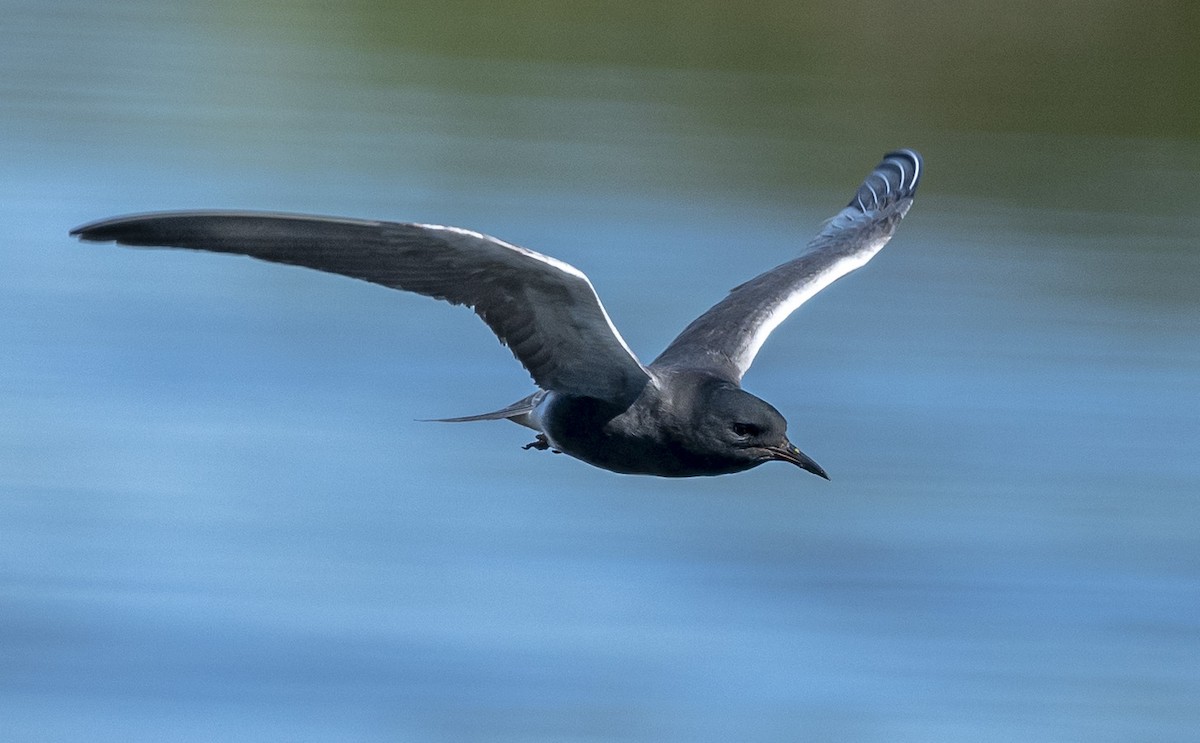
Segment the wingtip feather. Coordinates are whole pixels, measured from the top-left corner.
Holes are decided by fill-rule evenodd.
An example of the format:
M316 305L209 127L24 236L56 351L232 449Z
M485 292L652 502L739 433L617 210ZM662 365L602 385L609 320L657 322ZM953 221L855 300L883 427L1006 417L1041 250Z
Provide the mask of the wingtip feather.
M915 150L904 148L888 152L858 188L848 206L853 207L865 213L870 211L883 209L904 199L910 199L914 196L921 177L923 166L922 158Z

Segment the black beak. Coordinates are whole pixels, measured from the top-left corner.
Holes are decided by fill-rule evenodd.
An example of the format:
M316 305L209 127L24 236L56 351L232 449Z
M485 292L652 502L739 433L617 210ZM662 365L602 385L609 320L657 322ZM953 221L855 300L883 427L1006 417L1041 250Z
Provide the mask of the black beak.
M788 462L827 480L831 479L820 465L789 442L785 442L783 446L777 448L773 447L769 449L774 459Z

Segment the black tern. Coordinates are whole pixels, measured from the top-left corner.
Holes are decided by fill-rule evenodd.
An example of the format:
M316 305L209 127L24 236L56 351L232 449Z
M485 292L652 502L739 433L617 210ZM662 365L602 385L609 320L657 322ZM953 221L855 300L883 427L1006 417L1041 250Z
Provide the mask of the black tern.
M149 247L171 247L247 255L265 261L307 267L420 294L472 308L531 375L538 391L495 412L440 420L454 422L507 419L537 431L536 440L524 448L551 449L613 472L674 477L719 475L743 471L769 461L786 461L828 480L827 472L786 438L786 420L773 406L741 389L741 381L768 335L801 304L842 276L866 264L887 243L912 204L923 164L917 152L906 149L889 152L858 188L848 205L826 222L805 253L732 289L729 295L687 326L650 365L642 364L622 339L585 274L567 263L474 231L449 226L271 213L204 211L150 213L97 221L70 231L83 240Z

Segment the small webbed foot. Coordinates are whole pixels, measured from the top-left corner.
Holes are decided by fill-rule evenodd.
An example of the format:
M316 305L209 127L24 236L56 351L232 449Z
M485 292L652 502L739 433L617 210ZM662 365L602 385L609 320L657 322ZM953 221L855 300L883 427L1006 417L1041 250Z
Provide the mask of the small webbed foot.
M543 434L539 433L536 437L534 441L527 444L522 447L523 450L528 450L533 449L541 451L547 450L550 446L547 437Z
M541 451L550 450L557 455L562 453L556 449L551 449L549 441L545 434L539 433L534 441L527 444L522 447L523 450L528 450L533 449Z

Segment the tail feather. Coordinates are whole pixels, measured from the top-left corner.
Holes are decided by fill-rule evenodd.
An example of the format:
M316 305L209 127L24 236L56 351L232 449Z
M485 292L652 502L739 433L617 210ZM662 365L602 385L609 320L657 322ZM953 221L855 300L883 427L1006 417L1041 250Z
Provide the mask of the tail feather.
M544 394L544 391L538 391L526 397L503 408L489 412L480 414L434 419L422 419L426 422L456 423L506 419L536 430L540 430L533 423L530 415Z

